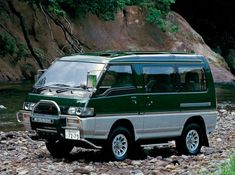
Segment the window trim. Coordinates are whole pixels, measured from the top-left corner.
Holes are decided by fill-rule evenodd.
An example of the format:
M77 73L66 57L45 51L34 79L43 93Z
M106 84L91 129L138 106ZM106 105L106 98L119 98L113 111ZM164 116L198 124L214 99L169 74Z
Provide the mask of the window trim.
M208 82L207 72L205 66L202 64L194 64L196 63L188 64L176 63L168 64L164 63L164 64L155 63L153 64L149 63L145 63L143 64L139 64L140 66L141 76L142 82L142 86L145 94L165 94L203 94L208 93L209 88L208 87ZM205 82L206 88L206 90L200 91L182 91L182 89L180 86L181 82L177 82L179 85L179 87L175 87L174 91L170 92L147 92L145 86L146 83L144 78L144 74L143 67L153 67L151 66L162 67L172 67L174 70L174 72L177 76L177 73L180 77L179 70L180 67L185 67L198 68L203 71L204 75Z
M168 64L164 63L164 65L157 63L153 64L140 64L141 68L142 80L143 87L144 89L144 93L149 94L171 94L178 93L177 87L176 89L174 86L174 90L169 92L170 91L166 92L168 91L164 92L148 92L146 89L146 82L144 76L144 67L169 67L173 69L173 73L171 74L177 74L177 66L174 64ZM169 73L168 75L170 75Z
M182 91L183 88L181 86L181 78L179 84L180 85L179 89L178 89L180 93L197 93L208 92L208 82L207 78L206 71L205 67L202 65L198 66L200 65L178 65L176 66L177 72L177 73L180 77L180 74L179 69L182 68L186 67L189 68L193 68L191 69L196 68L198 68L198 70L201 70L204 76L204 80L205 82L206 88L205 90L195 91ZM199 83L201 87L201 82L199 82Z
M131 70L131 76L133 85L120 87L111 87L106 90L102 93L100 94L96 94L97 97L106 96L110 96L108 95L112 92L123 90L137 90L137 82L135 76L136 76L135 73L135 69L133 68L133 64L128 63L122 64L123 63L119 64L109 64L107 65L105 70L104 71L104 72L100 78L100 79L97 85L97 89L101 87L101 84L105 77L105 76L109 70L111 66L130 66ZM119 96L117 95L112 95L115 96ZM119 95L121 95L120 93ZM127 93L126 95L128 95Z

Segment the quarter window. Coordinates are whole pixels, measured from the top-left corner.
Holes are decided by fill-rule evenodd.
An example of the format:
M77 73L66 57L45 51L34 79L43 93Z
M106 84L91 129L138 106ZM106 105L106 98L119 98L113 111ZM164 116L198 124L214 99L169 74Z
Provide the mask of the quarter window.
M195 92L206 91L207 89L205 75L203 68L199 67L179 67L178 69L180 77L180 83L181 91L184 92L192 92L197 91Z
M145 86L146 92L152 93L153 92L174 92L175 90L175 82L174 84L175 74L174 67L166 66L145 66L147 67L143 67L143 71Z

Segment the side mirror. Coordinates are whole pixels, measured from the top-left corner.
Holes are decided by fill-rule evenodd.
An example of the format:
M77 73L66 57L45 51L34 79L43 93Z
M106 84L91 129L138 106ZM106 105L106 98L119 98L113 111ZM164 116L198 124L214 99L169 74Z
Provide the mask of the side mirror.
M34 78L35 80L36 83L41 76L47 69L40 69L38 70L37 71L37 76L36 74Z
M94 75L88 73L87 78L87 87L92 87L92 88L96 87L97 83L97 77L98 76Z

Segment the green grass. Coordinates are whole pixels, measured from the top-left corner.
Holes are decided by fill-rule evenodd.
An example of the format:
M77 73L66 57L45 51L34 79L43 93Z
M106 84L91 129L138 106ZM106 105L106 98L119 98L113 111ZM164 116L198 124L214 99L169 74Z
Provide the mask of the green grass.
M209 174L210 175L235 175L235 152L233 151L230 157L227 162L219 166L217 170L215 172L211 172L211 173L209 172ZM204 171L205 170L201 170L196 174L199 175L207 175L208 173L208 172Z
M212 173L209 174L212 175L235 175L235 152L232 152L232 153L229 160L228 158L228 162L227 160L226 163L222 164L219 168L218 166L218 170ZM206 173L199 173L200 175L204 174L203 175Z
M229 162L225 164L220 167L220 175L235 175L235 152L231 157Z

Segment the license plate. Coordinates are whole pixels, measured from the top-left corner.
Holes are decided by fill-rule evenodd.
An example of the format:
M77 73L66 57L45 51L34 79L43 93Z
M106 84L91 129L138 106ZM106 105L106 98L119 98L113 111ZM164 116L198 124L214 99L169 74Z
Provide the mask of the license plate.
M42 118L36 117L32 117L32 121L35 122L42 123L53 124L53 120L52 119Z
M65 137L66 139L75 140L80 140L80 131L78 130L72 130L66 129L65 132Z

